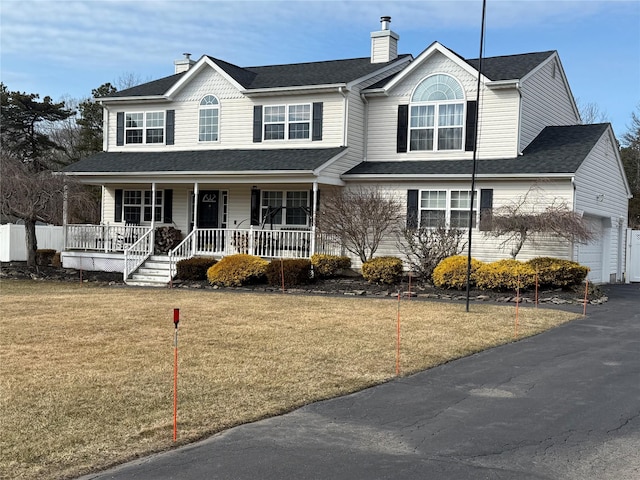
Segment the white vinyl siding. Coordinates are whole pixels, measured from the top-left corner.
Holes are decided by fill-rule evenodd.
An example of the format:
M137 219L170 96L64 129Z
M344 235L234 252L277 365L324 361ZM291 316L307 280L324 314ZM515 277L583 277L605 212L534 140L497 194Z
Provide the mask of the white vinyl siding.
M616 148L612 145L611 132L608 130L596 145L576 173L575 178L576 194L576 211L584 212L585 216L602 220L603 226L603 232L607 255L605 259L601 278L596 281L608 282L611 276L615 276L617 280L622 280L622 270L626 261L625 257L626 253L624 248L618 251L620 241L624 246L624 239L619 237L626 231L627 225L628 199L625 193L625 184L622 170L616 154ZM580 247L576 246L576 257ZM607 175L602 174L606 171Z
M254 98L247 98L225 79L211 69L204 69L182 90L176 96L170 104L160 103L162 109L175 109L175 124L174 145L147 145L143 146L135 145L116 146L116 108L110 108L108 118L109 132L108 130L108 151L151 151L212 149L269 148L328 148L342 146L344 133L343 120L344 116L343 97L339 92L291 96L282 95ZM313 141L309 138L280 142L270 142L252 143L253 105L310 104L315 102L323 102L323 129L321 141ZM199 122L199 104L203 97L214 93L220 104L219 121L219 138L217 142L198 142ZM127 111L137 112L148 111L158 111L160 106L151 104L133 104L127 107Z
M522 111L522 124L520 140L520 148L521 152L542 130L545 126L570 125L579 123L578 118L573 108L571 100L572 95L563 75L559 64L553 58L532 74L521 83Z

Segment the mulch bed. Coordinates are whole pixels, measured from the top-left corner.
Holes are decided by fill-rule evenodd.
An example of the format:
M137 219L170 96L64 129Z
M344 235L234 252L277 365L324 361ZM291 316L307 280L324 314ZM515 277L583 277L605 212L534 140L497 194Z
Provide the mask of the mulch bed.
M360 276L346 276L330 279L318 279L307 285L285 287L285 293L293 294L334 295L380 297L396 297L426 299L437 299L453 301L466 301L466 291L436 289L432 286L412 280L411 286L406 276L400 284L390 285L382 285L370 284ZM0 279L28 279L40 281L89 282L102 284L106 286L124 286L122 273L116 272L82 271L50 266L41 266L34 268L28 268L25 262L5 262L0 267ZM539 303L557 305L580 304L584 302L584 285L574 289L541 290L538 294ZM472 290L469 296L472 301L485 302L514 303L518 300L522 303L535 303L535 292L525 291L517 298L515 292L499 292ZM251 285L243 287L219 287L211 285L207 282L173 281L172 288L192 289L267 292L281 292L281 288L263 284ZM588 296L589 304L600 304L609 300L598 286L590 286Z

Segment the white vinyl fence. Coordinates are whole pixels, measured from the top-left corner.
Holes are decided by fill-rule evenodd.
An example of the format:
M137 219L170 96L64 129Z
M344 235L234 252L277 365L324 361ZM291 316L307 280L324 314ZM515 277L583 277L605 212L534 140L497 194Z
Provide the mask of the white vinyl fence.
M27 257L25 241L25 232L24 225L10 224L0 225L0 261L6 262L11 261L26 261ZM52 249L57 251L61 251L64 245L63 234L63 227L50 225L36 225L36 231L37 245L38 249Z

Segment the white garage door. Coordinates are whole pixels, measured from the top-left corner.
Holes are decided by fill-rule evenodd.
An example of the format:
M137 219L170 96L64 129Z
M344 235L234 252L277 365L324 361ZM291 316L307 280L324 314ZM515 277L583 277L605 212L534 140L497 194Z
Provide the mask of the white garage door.
M584 218L594 235L594 239L588 244L578 244L578 262L583 265L589 267L590 271L588 277L589 281L600 283L603 281L603 227L602 220L598 218L585 216Z

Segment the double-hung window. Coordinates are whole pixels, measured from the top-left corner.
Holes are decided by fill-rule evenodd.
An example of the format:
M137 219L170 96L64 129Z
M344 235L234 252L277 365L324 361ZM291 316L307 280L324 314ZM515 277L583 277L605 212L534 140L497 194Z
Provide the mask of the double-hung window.
M311 137L311 104L300 104L298 105L273 105L264 107L264 140L307 139Z
M125 113L125 144L153 144L164 143L165 129L165 116L164 112L135 112L131 113Z
M139 224L143 221L149 223L152 219L152 190L123 190L123 220L128 223ZM155 209L155 221L161 221L163 217L163 203L164 195L162 190L156 190Z
M425 227L432 228L444 226L450 228L467 228L471 201L471 192L458 190L424 190L420 192L419 206L420 212L420 226ZM473 220L473 228L476 224L477 212L477 192L474 197Z
M459 150L463 149L464 111L464 92L458 81L449 75L437 74L427 78L417 86L411 98L409 126L409 143L411 151L436 151Z
M199 142L214 142L219 140L219 103L216 97L212 95L207 95L200 101L199 112Z
M307 191L289 191L285 192L279 191L262 191L261 216L262 222L266 225L308 226L309 194Z

